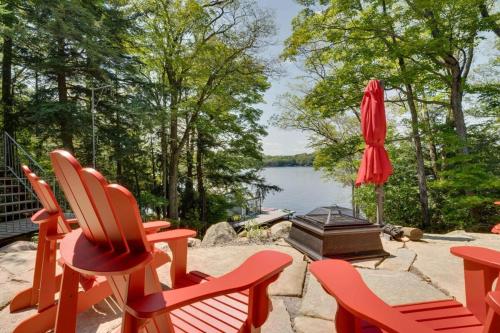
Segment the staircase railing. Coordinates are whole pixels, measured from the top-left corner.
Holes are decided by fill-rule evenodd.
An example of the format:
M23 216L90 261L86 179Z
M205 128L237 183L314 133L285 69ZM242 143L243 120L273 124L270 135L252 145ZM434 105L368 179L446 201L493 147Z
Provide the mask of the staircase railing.
M59 187L54 175L45 170L40 164L35 161L32 157L22 146L17 143L15 139L6 132L4 132L3 139L3 160L6 170L12 174L36 199L36 196L30 183L25 176L21 166L26 165L38 176L45 181L51 186L55 196L64 212L68 210L68 206L63 193Z

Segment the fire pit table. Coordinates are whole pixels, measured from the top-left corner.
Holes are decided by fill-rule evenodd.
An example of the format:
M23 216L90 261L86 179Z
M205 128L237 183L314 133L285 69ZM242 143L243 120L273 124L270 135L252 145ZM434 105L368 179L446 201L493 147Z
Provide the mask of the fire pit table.
M349 260L362 259L380 257L385 257L389 255L383 248L380 237L381 229L378 225L375 225L364 219L354 217L351 210L335 205L333 206L317 208L305 215L299 215L292 219L292 225L287 242L300 251L306 254L313 260L318 260L330 258Z

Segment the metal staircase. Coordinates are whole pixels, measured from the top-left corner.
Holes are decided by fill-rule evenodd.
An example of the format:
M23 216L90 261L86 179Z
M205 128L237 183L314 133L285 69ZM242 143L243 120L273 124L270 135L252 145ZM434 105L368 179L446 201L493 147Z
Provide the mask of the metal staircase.
M65 202L55 181L54 177L42 168L8 133L3 133L1 140L0 151L0 246L10 242L14 239L28 236L38 230L37 226L31 222L31 216L42 207L29 182L24 175L21 168L23 164L29 166L31 170L52 185L55 194L65 208Z

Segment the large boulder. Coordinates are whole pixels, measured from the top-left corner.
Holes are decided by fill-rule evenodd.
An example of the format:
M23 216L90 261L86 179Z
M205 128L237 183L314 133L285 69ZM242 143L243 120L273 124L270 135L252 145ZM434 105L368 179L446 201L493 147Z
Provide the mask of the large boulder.
M200 246L202 241L200 239L196 238L190 238L192 237L188 238L188 247L196 247Z
M201 243L201 245L205 247L208 246L214 246L223 244L231 242L237 237L236 233L229 223L225 222L220 222L209 227Z
M284 221L278 223L274 225L270 228L271 236L274 240L281 238L287 238L289 234L292 224L292 222L288 221Z

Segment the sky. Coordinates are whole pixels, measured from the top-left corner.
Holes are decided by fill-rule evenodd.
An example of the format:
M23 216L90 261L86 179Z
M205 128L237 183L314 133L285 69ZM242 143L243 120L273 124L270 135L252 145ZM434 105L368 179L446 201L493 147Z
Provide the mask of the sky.
M265 103L259 106L263 111L261 123L267 126L268 136L264 138L263 143L264 153L267 155L290 155L313 151L307 147L308 143L308 134L295 130L284 130L273 126L269 124L271 118L273 114L278 114L281 112L280 108L277 104L280 96L289 91L293 91L293 84L300 82L300 77L302 73L298 65L288 62L280 64L280 75L275 77L270 80L271 86L264 96ZM258 0L259 7L270 9L274 14L277 31L277 35L274 39L275 43L266 49L266 58L278 57L281 54L286 38L291 35L292 30L291 25L292 20L299 12L302 8L293 0Z
M286 130L275 127L270 124L270 120L273 115L278 114L283 110L277 105L281 96L287 92L297 93L296 86L302 82L301 76L304 74L299 65L289 62L281 62L280 67L280 75L270 79L271 86L264 96L265 103L258 106L263 110L261 123L267 127L268 135L263 140L263 147L265 155L290 155L308 152L312 152L312 150L308 145L308 133L296 130ZM268 9L272 11L274 15L277 32L272 46L266 48L264 57L269 58L278 58L284 48L284 42L291 34L292 30L291 23L293 18L299 13L302 8L293 0L256 0L260 7ZM499 51L494 46L495 37L493 33L483 33L484 39L476 49L474 59L474 69L482 65L487 63L492 57L497 56Z

